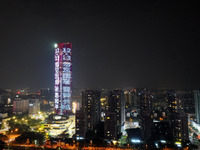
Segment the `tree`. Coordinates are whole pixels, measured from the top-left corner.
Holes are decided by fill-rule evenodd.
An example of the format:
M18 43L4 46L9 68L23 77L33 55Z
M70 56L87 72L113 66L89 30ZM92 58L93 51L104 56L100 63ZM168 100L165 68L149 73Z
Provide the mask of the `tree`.
M41 120L39 118L38 120L29 118L28 121L28 125L31 126L36 126L40 124Z
M10 127L9 132L12 133L20 134L24 132L28 132L30 129L30 127L28 125L24 124L18 124L20 123L12 124L11 122L11 126L9 123Z
M5 142L1 140L0 141L0 149L4 149L5 145Z
M21 136L17 137L14 143L21 144L26 144L24 143L28 144L27 141L28 139L30 144L31 143L32 143L36 140L37 141L39 145L43 145L44 141L44 139L45 139L43 134L36 132L23 132Z
M0 140L4 141L8 140L8 137L6 135L0 134Z

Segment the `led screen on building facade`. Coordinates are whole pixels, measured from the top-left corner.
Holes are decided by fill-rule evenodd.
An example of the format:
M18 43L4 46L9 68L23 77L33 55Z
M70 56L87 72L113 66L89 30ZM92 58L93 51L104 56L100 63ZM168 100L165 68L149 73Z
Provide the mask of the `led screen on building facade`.
M72 43L58 43L56 44L55 45L55 109L57 114L66 114L71 111L71 97L72 79Z

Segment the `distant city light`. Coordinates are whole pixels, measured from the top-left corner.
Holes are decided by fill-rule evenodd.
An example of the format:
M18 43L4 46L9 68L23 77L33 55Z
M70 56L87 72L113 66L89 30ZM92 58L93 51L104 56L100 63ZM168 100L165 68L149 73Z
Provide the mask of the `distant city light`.
M56 44L54 44L54 46L56 49L58 45Z
M174 143L178 146L176 147L181 147L181 142L176 142Z
M58 120L61 119L61 116L54 116L54 119Z
M77 140L81 140L85 138L83 137L76 137Z
M18 130L18 128L16 128L15 131L16 133Z
M114 140L112 141L115 146L117 143L117 142L118 141Z
M160 140L161 143L166 143L166 141L164 140Z
M11 103L11 98L8 98L8 102L7 100L8 104Z
M155 145L158 149L158 143L155 143Z
M75 103L74 101L72 104L72 112L75 113L76 113L77 105L76 101Z
M141 140L137 139L132 139L131 142L134 143L141 143Z

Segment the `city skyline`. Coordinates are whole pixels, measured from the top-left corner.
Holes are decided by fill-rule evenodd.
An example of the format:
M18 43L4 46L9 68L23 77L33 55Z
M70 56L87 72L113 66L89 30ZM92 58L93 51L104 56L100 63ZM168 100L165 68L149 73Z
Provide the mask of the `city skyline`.
M73 88L126 88L130 87L137 88L143 87L152 88L193 89L199 88L200 82L198 67L200 63L198 60L198 52L200 47L198 43L199 39L199 2L195 1L188 2L170 1L156 1L152 2L148 1L130 3L106 2L76 1L78 2L54 1L52 0L47 2L13 1L8 2L2 0L1 16L0 33L1 45L0 66L1 70L0 79L0 88L22 88L26 87L35 88L54 87L54 44L58 42L64 42L69 41L73 43Z

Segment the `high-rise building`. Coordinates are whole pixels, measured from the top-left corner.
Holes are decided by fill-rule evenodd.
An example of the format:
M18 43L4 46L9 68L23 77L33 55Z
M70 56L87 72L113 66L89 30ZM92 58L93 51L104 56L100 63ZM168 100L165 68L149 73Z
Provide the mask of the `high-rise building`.
M86 129L85 115L83 111L84 110L77 110L76 113L76 119L75 117L76 121L76 138L77 140L82 139L84 139L86 135L86 132L85 127Z
M189 139L188 128L188 114L183 112L182 104L183 102L182 96L180 96L184 93L181 91L177 91L169 90L166 92L166 96L168 101L168 113L169 111L168 117L169 123L171 127L174 139L174 140L179 141L187 141Z
M133 90L124 91L124 95L125 105L126 109L129 108L139 109L139 104L136 92L137 92L136 89L131 89Z
M140 102L140 116L143 117L141 116L146 116L146 115L150 116L152 112L152 105L153 97L150 90L149 90L145 88L141 90L140 90L138 94L138 98Z
M77 111L76 112L76 136L77 140L82 139L86 137L92 135L87 133L96 132L97 129L100 122L100 92L96 90L87 90L82 92L82 109Z
M117 139L117 129L118 131L117 126L117 116L115 112L111 112L107 111L105 112L104 127L104 137L107 139Z
M23 114L28 113L29 109L29 100L14 100L13 103L13 113L18 114Z
M124 94L125 106L127 108L131 106L131 98L130 91L124 91Z
M108 106L106 108L105 119L107 119L112 116L109 115L113 115L114 112L116 116L116 121L113 121L113 124L108 126L107 124L106 126L106 123L109 123L109 120L105 121L105 130L104 133L107 133L107 131L111 131L111 128L117 127L117 134L120 134L120 131L121 133L125 122L125 109L124 92L121 90L113 90L112 92L111 90L108 96ZM112 119L114 119L113 117Z
M32 116L30 115L34 115L38 114L39 110L40 112L40 104L39 99L30 99L29 102L29 115Z
M71 97L72 79L72 43L66 42L68 43L59 43L55 44L55 109L56 113L61 115L69 113L71 110Z
M175 91L171 90L169 90L166 92L166 96L168 101L168 107L169 115L174 114L172 113L177 113L181 110L179 108L180 102L179 104L179 99L178 99L176 94Z
M4 104L5 105L9 104L11 102L10 97L11 99L11 92L8 92L4 90L0 89L0 103Z
M136 89L132 89L130 92L131 100L131 106L138 110L140 105L139 104L139 100L137 96L137 90Z
M177 97L179 100L180 102L181 100L181 105L179 105L179 107L181 106L184 112L190 115L190 116L194 116L195 112L195 105L194 96L194 92L191 90L186 90L184 91L176 91Z
M162 121L158 122L160 121L156 122L153 122L151 134L151 139L154 141L158 141L163 140L167 142L167 143L173 141L173 135L171 127L169 123L169 122Z
M185 141L189 140L188 124L188 115L185 113L177 113L175 112L171 114L170 117L170 123L174 138L174 140L181 141Z
M89 130L94 130L96 125L100 122L100 92L96 90L87 90L83 92L82 93L82 103L83 109L85 116L86 125L85 129L88 131Z
M44 89L40 89L40 94L43 100L44 99L48 101L53 101L54 99L54 90L49 88L42 88Z
M199 125L200 121L200 91L199 90L195 90L194 93L195 106L195 110L196 120Z

